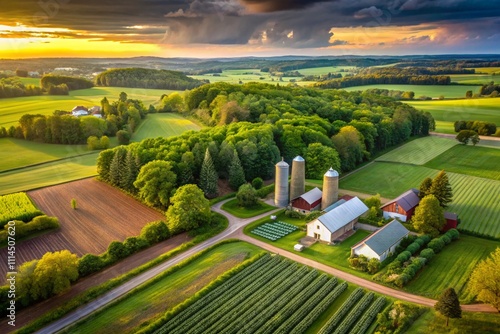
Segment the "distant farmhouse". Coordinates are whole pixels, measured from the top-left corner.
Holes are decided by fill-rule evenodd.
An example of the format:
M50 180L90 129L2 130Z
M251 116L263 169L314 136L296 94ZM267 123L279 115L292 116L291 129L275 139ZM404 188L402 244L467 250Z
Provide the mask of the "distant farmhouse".
M393 253L404 237L408 236L409 232L401 223L396 220L393 220L377 231L355 245L351 249L351 256L357 255L358 256L363 255L369 259L375 258L380 261L384 261L387 257L389 253Z
M101 109L102 108L98 106L94 106L89 109L83 106L76 106L71 110L71 115L76 117L85 116L91 115L98 118L102 118Z

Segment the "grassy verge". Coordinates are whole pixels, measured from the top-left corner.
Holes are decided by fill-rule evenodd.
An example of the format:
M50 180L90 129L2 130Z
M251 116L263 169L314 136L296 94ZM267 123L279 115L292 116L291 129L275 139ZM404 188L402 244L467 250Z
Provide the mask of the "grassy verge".
M96 333L100 332L111 333L122 333L129 332L140 325L145 326L148 322L196 293L203 287L228 270L261 251L258 247L242 242L233 242L218 244L194 256L171 268L147 283L137 288L118 300L64 331L64 333Z
M223 204L221 208L231 214L239 218L250 218L270 211L276 208L263 202L259 202L256 206L249 208L241 207L236 199L227 202Z
M232 193L226 194L226 195L214 198L209 201L210 202L210 206L214 205L227 199L232 198L236 196L236 193L234 192Z
M213 226L208 232L206 228L192 240L154 259L131 271L84 292L60 307L47 313L19 330L15 333L31 333L39 330L49 323L61 318L68 313L87 303L103 294L151 268L163 262L216 235L228 227L228 220L223 218L218 226Z

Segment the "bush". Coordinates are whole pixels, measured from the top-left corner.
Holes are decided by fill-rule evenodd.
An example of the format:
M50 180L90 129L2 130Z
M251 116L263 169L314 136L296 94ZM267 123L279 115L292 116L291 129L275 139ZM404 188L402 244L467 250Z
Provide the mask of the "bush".
M363 255L361 255L357 257L352 257L348 259L350 266L358 270L365 272L368 270L368 259Z
M388 275L395 274L399 273L402 269L402 262L398 260L394 260L394 261L390 263L387 267L387 273Z
M78 270L79 274L81 277L89 275L100 270L104 267L104 264L101 258L102 257L97 256L93 254L86 254L81 258L80 259L78 265Z
M270 184L272 185L265 186L258 190L257 191L257 196L261 198L264 198L275 190L275 186L274 184Z
M432 236L428 235L425 234L420 236L416 239L418 240L422 240L423 241L423 245L425 245L429 243L431 239L431 237Z
M127 249L129 254L132 254L148 246L150 244L144 239L139 237L135 237L133 236L124 240L123 244Z
M424 258L428 261L430 261L430 259L434 257L435 253L434 253L433 249L429 248L426 248L420 252L420 257Z
M237 201L240 206L247 208L256 207L259 202L257 192L252 186L252 185L247 183L240 186L238 192L236 196Z
M318 210L319 211L313 211L307 214L306 214L304 218L306 222L309 222L317 218L322 215L322 212Z
M435 254L439 253L444 247L445 245L444 241L440 238L433 238L429 243L427 247L433 250Z
M109 136L103 135L100 139L100 149L108 149L110 146L110 141L108 137Z
M411 278L407 274L403 273L396 278L394 282L395 285L401 288L408 283Z
M414 243L417 243L421 248L425 243L425 241L423 239L419 238L417 238Z
M409 260L412 254L412 253L408 251L404 251L398 255L396 259L398 261L402 263L403 263Z
M373 258L368 261L368 265L367 267L368 271L370 274L374 274L379 270L381 265L380 261L375 258Z
M128 249L126 248L124 244L118 241L112 241L109 245L107 251L108 254L111 258L112 259L116 260L124 258L129 255Z
M402 239L402 240L396 249L396 253L399 253L404 250L411 244L415 241L417 237L415 235L409 234L408 236Z
M77 204L76 199L72 198L74 199L71 199L71 205L72 209L75 209L73 210L77 209Z
M286 209L284 215L285 213L285 216L290 218L301 219L305 218L305 216L301 213L295 210L290 210Z
M252 180L252 185L254 188L254 189L258 190L262 188L263 184L263 182L262 178L258 177L257 177Z
M89 150L97 150L101 148L100 143L100 141L98 137L94 136L89 136L87 139L87 145Z
M409 279L413 278L415 275L417 271L417 269L415 265L410 264L403 270L403 274L404 274L408 275Z
M420 249L420 245L416 242L413 242L413 243L409 245L406 249L408 251L412 254L414 254Z
M445 243L443 244L447 245L452 242L451 241L451 240L450 236L449 236L445 234L441 236L440 239Z
M140 238L144 240L151 245L167 239L170 237L170 232L167 225L162 221L157 221L146 224L141 230Z
M447 235L453 240L457 240L459 237L460 233L458 232L459 231L455 229L451 229L449 230L444 234Z
M119 130L116 134L118 141L119 144L122 145L127 145L130 143L131 135L129 131L123 130Z

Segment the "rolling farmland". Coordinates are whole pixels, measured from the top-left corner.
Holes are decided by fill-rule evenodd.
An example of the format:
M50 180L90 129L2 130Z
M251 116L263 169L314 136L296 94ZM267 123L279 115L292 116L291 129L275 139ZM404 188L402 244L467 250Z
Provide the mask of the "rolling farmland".
M147 223L155 220L164 219L164 215L142 204L118 190L106 184L93 179L88 179L33 191L28 193L39 209L49 216L55 216L59 218L61 226L59 230L47 234L40 238L30 239L16 245L17 265L41 257L47 252L67 249L80 256L86 253L98 254L106 250L110 242L114 240L123 241L126 237L138 235L142 227ZM0 249L0 261L7 263L7 249ZM72 198L77 199L78 209L73 211L69 203ZM0 276L5 278L6 266L1 266L0 271ZM99 231L98 235L94 231Z
M405 91L413 91L415 94L415 98L422 96L426 96L434 98L437 98L442 95L446 98L452 98L465 97L466 91L471 90L476 94L479 90L479 86L475 85L407 85L385 84L376 84L372 85L358 86L353 87L343 88L347 91L363 91L369 89L383 89ZM425 101L430 102L434 101Z
M133 135L132 140L135 141L141 141L147 138L176 136L181 134L186 131L193 130L197 131L201 127L178 114L168 113L158 113L156 114L149 114L141 123Z

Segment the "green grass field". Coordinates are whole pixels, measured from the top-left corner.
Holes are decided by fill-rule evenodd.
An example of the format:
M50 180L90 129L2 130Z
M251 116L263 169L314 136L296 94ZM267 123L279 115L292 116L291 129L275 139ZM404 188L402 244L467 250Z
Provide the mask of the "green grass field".
M96 161L98 152L80 156L74 156L67 159L46 163L39 165L0 173L0 195L15 192L29 190L76 180L96 175Z
M405 103L409 104L417 109L430 112L436 120L436 132L450 133L454 134L453 122L461 120L476 120L490 122L500 125L500 114L498 111L498 107L500 104L500 98L482 98L480 99L469 99L447 100L421 101L406 101Z
M498 81L498 76L496 76L489 74L457 74L453 75L449 75L451 79L451 81L457 83L465 85L472 85L487 84L491 82L492 81Z
M428 136L414 140L387 153L377 158L376 161L382 161L397 162L420 165L425 163L450 149L458 143L457 140L432 136Z
M486 240L462 234L459 240L453 242L445 247L442 252L436 255L430 262L404 289L409 292L435 299L437 299L442 291L449 287L453 287L459 296L462 303L469 303L473 301L474 296L469 294L466 288L469 277L476 264L481 260L485 258L498 247L500 247L500 242L496 241Z
M495 148L477 147L461 145L457 145L424 164L427 167L440 170L443 169L447 171L491 179L500 181L500 150Z
M100 105L100 101L106 96L110 101L118 100L120 92L126 92L129 98L142 100L147 108L149 104L153 104L158 101L162 94L167 94L174 91L166 90L148 89L117 87L94 87L89 89L70 91L69 95L65 96L47 96L49 95L27 97L11 98L1 100L2 106L0 113L0 126L9 127L12 125L16 126L21 116L25 114L37 114L50 115L56 110L62 110L71 111L74 106L81 105L89 107L95 105Z
M442 95L446 98L450 98L465 97L466 91L471 90L476 94L479 90L479 86L465 85L401 85L381 84L376 85L372 85L358 86L345 88L345 90L350 91L356 91L360 90L362 91L375 88L380 89L396 90L405 91L413 91L415 94L415 98L422 96L426 96L434 98L437 98Z
M355 67L349 66L327 66L329 67L324 67L306 68L298 69L298 72L305 76L312 75L317 75L315 76L331 73L335 73L339 72L342 70L344 71L340 73L349 73L356 69Z
M450 319L449 326L446 326L446 318L436 312L432 309L429 309L426 313L419 317L405 333L412 334L445 334L452 333L461 334L498 333L500 326L500 313L482 313L462 312L462 319Z
M152 284L148 284L145 288L135 293L128 294L127 297L84 320L65 332L70 333L131 333L135 327L162 314L166 311L190 297L218 276L252 256L262 251L255 246L242 242L236 242L219 246L186 265L179 270L163 278Z
M270 211L276 209L276 208L263 202L259 202L257 206L252 208L248 208L240 207L236 198L225 203L221 207L222 209L235 216L241 218L250 218Z
M156 114L149 114L142 122L136 130L136 131L133 135L132 140L137 142L147 138L176 136L181 134L186 131L193 130L199 130L201 127L177 114L167 113L158 113Z
M279 81L279 77L271 75L270 73L262 72L258 69L242 69L240 70L225 70L221 73L218 73L216 77L212 74L196 75L190 75L189 77L201 80L208 80L212 83L219 82L226 82L234 84L238 84L240 81L244 83L251 82L257 82L273 84L285 84L289 83L291 79L295 79L297 84L302 85L308 85L314 82L309 82L299 81L303 78L299 77L283 77L281 82Z

